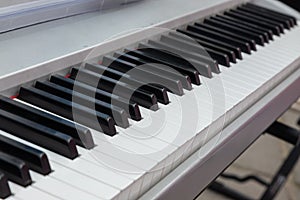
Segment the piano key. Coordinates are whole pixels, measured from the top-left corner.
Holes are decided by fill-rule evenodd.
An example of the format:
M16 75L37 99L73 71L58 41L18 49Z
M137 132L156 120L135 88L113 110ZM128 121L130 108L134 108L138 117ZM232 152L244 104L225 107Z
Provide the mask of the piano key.
M75 80L89 85L96 88L104 90L108 92L112 92L125 98L133 101L139 104L144 107L155 110L159 109L158 108L157 99L155 95L146 91L135 88L131 86L130 85L120 81L112 79L103 75L101 77L101 81L99 74L90 71L85 69L73 68L72 67L71 75L70 79L71 78ZM80 73L79 77L77 74ZM114 88L116 87L117 89Z
M284 33L284 25L281 23L275 22L271 20L259 16L251 13L239 10L230 10L230 12L232 12L243 15L246 17L250 17L248 18L253 19L260 21L258 22L262 22L273 26L277 28L278 28L278 29L280 33Z
M160 103L168 104L169 102L166 91L167 90L180 96L184 95L183 94L183 88L181 82L177 80L170 79L166 77L159 76L151 72L148 72L140 69L141 67L136 66L136 65L126 61L110 56L105 56L103 59L103 65L109 66L108 68L95 64L91 64L87 63L85 66L86 69L99 73L106 75L110 74L115 76L118 79L122 77L122 81L123 81L131 85L142 85L141 87L142 89L152 91L156 95ZM132 70L127 70L124 68L130 69Z
M253 40L249 38L241 36L240 34L232 33L234 32L227 31L223 29L212 26L208 24L204 24L198 23L196 22L194 25L199 28L206 30L216 31L214 32L219 33L235 39L240 41L245 42L249 44L252 50L256 51L257 50L256 46L256 42Z
M29 173L29 169L25 162L19 159L9 155L0 151L0 171L1 171L6 175L9 180L18 184L25 187L31 184L32 182L31 177Z
M145 81L150 83L150 85L159 85L160 87L164 87L168 89L170 88L170 89L174 88L174 92L179 95L182 95L183 91L182 86L180 81L171 79L167 77L160 74L155 73L152 71L148 69L148 65L145 67L137 66L139 65L111 56L105 56L102 61L102 65L108 66L114 70L118 71L121 76L121 71L123 74L126 73L128 74L122 76L135 79L140 82ZM91 67L91 68L94 66L87 66L88 65L89 65L87 62L86 66L86 68ZM97 70L101 73L102 71ZM149 63L144 63L147 64ZM153 83L151 82L154 81Z
M221 17L223 16L218 15L216 16L209 18L211 19L220 22L223 24L230 25L230 26L239 28L254 34L258 36L262 36L264 40L264 42L269 43L270 38L267 32L257 29L255 29L249 26L243 25L245 24L235 23L226 18Z
M248 7L249 7L260 11L266 13L276 16L287 19L289 19L293 26L296 25L297 25L297 19L294 17L293 16L278 12L267 8L255 5L255 4L248 3L243 6Z
M142 118L140 112L139 106L135 103L129 101L121 97L114 94L112 94L103 90L97 89L93 87L86 84L75 81L72 79L66 78L62 76L58 75L54 75L56 76L51 76L50 81L51 82L61 86L75 91L88 96L93 97L97 99L116 106L125 109L126 112L130 114L130 115L133 120L140 121Z
M56 96L38 89L34 88L29 88L22 87L20 90L19 99L37 106L71 120L100 131L111 136L116 134L115 126L115 122L112 117L109 116L100 112L97 112L93 110L88 108ZM73 146L74 140L68 136L64 135L66 139L69 139Z
M145 44L141 44L141 48L143 49L148 48L148 49L152 48L155 54L153 55L144 51L139 50L133 51L127 50L127 53L131 55L145 59L150 62L158 63L162 64L161 66L162 68L166 68L170 67L180 72L181 73L188 75L190 77L193 84L200 85L200 83L199 72L191 66L191 63L174 54L170 54L169 52L162 50L150 45Z
M215 32L210 30L202 29L198 27L193 25L189 25L187 28L187 30L192 32L197 33L201 35L204 35L211 38L223 41L228 43L232 45L235 45L241 48L242 51L247 53L251 53L251 47L249 43L238 40L228 36L224 36L224 35L219 33L215 33Z
M242 52L240 48L236 46L231 45L227 43L225 43L220 40L211 39L211 38L204 36L188 31L184 31L178 30L178 32L170 32L169 35L180 39L198 43L199 44L208 43L216 45L230 50L234 52L236 57L236 58L240 59L244 58L242 56Z
M190 49L191 45L192 46L196 48L192 48L199 54L201 54L201 52L207 52L212 58L213 59L218 61L218 63L229 67L230 65L229 60L232 62L236 63L236 58L235 53L227 49L211 44L208 43L198 44L195 42L193 43L189 42L176 38L172 36L161 36L161 37L160 41L163 43L179 47L183 47L190 51Z
M80 174L90 180L89 182L94 182L95 186L85 185L86 191L90 187L94 187L94 189L101 186L101 182L103 185L102 189L107 188L111 188L119 192L116 193L124 193L121 195L125 198L123 199L127 198L130 192L130 185L133 184L133 180L118 173L117 172L118 169L112 169L108 166L103 165L103 166L95 164L95 163L83 160L82 162L74 162L70 163L66 166L58 163L53 164L58 168L65 168L68 175L64 175L63 170L56 173L55 176L58 177L63 177L61 178L68 177L62 180L70 179L66 180L73 185L77 184L77 188L80 185L76 183L81 179L72 182L72 174L73 176L73 180L77 178L74 177L80 177L76 174ZM94 191L94 195L102 195L106 192L99 193L99 189L96 194Z
M177 47L156 41L152 40L150 40L149 39L148 44L142 43L141 46L147 48L152 47L150 48L155 48L172 53L173 54L178 55L184 58L190 62L191 62L191 64L195 62L193 61L201 61L202 60L201 56L203 56L198 54L197 53L185 51L177 48ZM212 65L208 65L210 66L211 73L212 72L219 74L220 72L218 64L218 62L209 57L206 58L211 59L212 62L216 64ZM198 85L194 82L193 84L194 84ZM196 65L193 66L197 66L197 63ZM200 71L200 70L201 69L197 70ZM200 82L199 84L201 84Z
M104 159L104 164L112 162L108 161L102 157L96 157L102 154L108 154L110 158L117 159L121 161L122 163L126 163L135 166L137 169L137 171L125 171L122 167L123 165L116 166L116 169L120 169L121 172L128 172L128 174L135 174L142 176L142 183L138 191L132 191L130 195L134 195L144 192L152 186L150 185L158 181L161 176L162 172L162 168L157 167L158 162L157 161L142 155L138 152L132 152L127 149L117 146L112 145L111 142L105 141L101 141L99 138L98 142L98 147L93 151L92 156L94 159L97 158L98 162L102 159ZM136 199L138 195L137 196L131 199Z
M105 199L98 195L98 196L92 194L88 191L85 191L79 187L75 185L71 185L67 183L63 178L54 176L54 172L45 177L37 177L33 172L33 179L37 181L29 187L25 188L21 188L16 185L12 183L12 187L11 188L14 192L13 199L9 198L7 200L25 200L30 199L49 200L82 199L101 200ZM72 178L75 183L77 181L76 176ZM56 171L61 170L58 168L56 168Z
M267 19L272 20L276 22L282 23L286 29L290 30L292 26L291 22L287 19L284 19L277 16L272 15L262 12L259 11L255 9L251 9L250 7L238 7L237 9L247 12L257 15L261 17L263 17Z
M107 75L108 73L113 74L119 79L121 77L125 79L124 82L128 83L128 84L136 86L136 87L141 85L141 89L147 90L151 90L158 87L162 89L162 92L156 91L152 91L157 97L160 102L165 104L170 103L167 96L166 89L173 92L178 95L183 95L183 90L181 82L176 81L166 78L162 78L152 73L142 71L133 64L123 60L109 56L105 56L102 61L103 65L110 66L108 67L112 69L107 69L105 73L103 67L100 71L101 65L97 65L98 69L95 69L92 65L86 64L85 68L92 71L99 73L104 73L103 75ZM130 79L134 80L137 82L130 81ZM131 68L129 73L127 69ZM146 85L145 83L150 83ZM127 72L122 72L125 71Z
M91 199L95 200L99 199L100 200L113 199L120 191L115 188L98 181L90 177L85 176L81 173L77 173L73 171L69 168L58 165L55 162L54 166L59 169L56 175L47 179L37 182L34 187L42 191L47 193L59 195L59 198L68 199Z
M271 29L261 26L259 26L253 23L249 22L247 22L243 20L229 16L225 15L217 15L218 18L226 19L227 20L231 21L231 22L236 24L240 24L244 26L247 26L255 30L263 31L263 32L267 33L270 39L273 40L274 40L273 35L273 31Z
M100 137L96 134L97 140L96 138L97 142L99 140L108 141L110 146L114 148L121 148L120 155L122 155L122 151L125 151L125 155L129 155L126 157L130 157L131 154L137 154L138 157L144 157L154 161L154 165L150 164L149 166L150 168L150 172L148 169L148 172L154 173L155 178L152 178L152 183L155 179L155 182L157 182L159 178L163 175L167 174L171 169L170 163L174 160L174 156L176 157L178 155L172 155L171 157L170 155L170 151L172 151L173 147L169 148L165 148L161 150L158 150L148 145L147 146L142 143L138 142L135 140L130 139L126 137L122 137L123 134L120 134L120 137L113 138L108 140L106 138ZM137 161L136 165L141 165L142 160L138 161ZM121 130L119 132L126 133ZM101 144L101 148L102 146L104 144Z
M151 178L144 170L140 169L133 165L126 162L126 161L112 157L113 156L108 153L104 153L99 151L94 151L90 153L92 154L85 155L84 160L92 163L102 167L107 167L108 165L110 169L114 169L116 170L112 170L117 173L134 181L131 185L131 189L128 196L129 199L136 199L140 191L140 189L143 184L143 177L147 176Z
M218 63L228 67L230 66L230 62L232 62L236 63L236 60L235 53L229 50L213 45L206 43L201 44L197 44L178 39L172 36L162 36L161 38L161 42L162 42L182 48L183 48L189 51L199 52L206 51L209 53L212 58L218 61ZM210 49L216 50L215 52L207 49L204 47L208 47Z
M0 171L0 198L4 198L2 199L6 198L11 195L11 191L8 184L7 178L4 173Z
M7 112L0 109L0 117L2 121L1 126L0 124L0 129L16 136L44 147L54 152L72 159L77 158L78 154L76 147L75 142L71 137L54 130L31 121L13 114Z
M264 46L265 41L263 36L261 35L254 34L254 33L241 28L224 23L221 22L217 20L215 20L211 18L212 19L206 19L205 18L204 23L209 24L216 27L220 28L224 28L222 29L233 32L241 35L245 37L250 37L248 38L254 39L257 44Z
M66 120L44 112L21 103L17 101L12 100L9 98L0 95L0 108L6 111L22 117L33 121L40 124L54 129L62 133L66 134L70 136L75 140L77 144L86 148L89 149L93 148L94 146L93 138L91 136L89 129L88 129L77 124L77 125L71 122Z
M64 197L63 196L59 196L59 191L69 189L67 193L71 193L75 196L80 198L83 197L78 195L78 190L76 195L74 195L74 189L63 187L60 184L60 190L56 190L54 193L50 193L51 189L44 191L39 188L35 187L35 185L32 186L25 189L27 190L22 190L16 193L13 197L17 200L37 199L42 200L60 200ZM49 183L48 189L49 188L51 187ZM88 196L88 197L92 199L91 196ZM10 200L15 200L13 199L7 199ZM85 195L84 197L86 197ZM95 198L94 200L96 200Z
M197 80L198 74L200 74L205 77L212 78L212 74L210 66L206 64L200 62L196 60L183 57L183 55L178 55L174 52L169 52L168 50L164 49L152 48L155 47L150 45L152 44L141 43L140 42L138 51L134 51L135 56L137 56L155 62L161 63L173 68L178 71L183 73L189 75L192 80L194 84L198 84ZM158 42L156 43L160 43L164 44L162 42ZM192 74L194 74L193 78Z
M120 126L124 128L128 128L129 127L129 123L127 114L124 109L114 106L104 102L82 94L75 91L70 90L50 82L45 82L37 81L35 85L36 88L62 98L72 102L86 107L101 112L110 116L114 118L115 122Z
M191 81L189 77L190 76L184 76L175 71L167 70L160 68L154 64L150 64L146 61L140 58L127 54L128 53L115 52L114 55L114 57L119 58L117 59L123 60L136 65L138 66L142 65L143 70L159 75L160 75L163 77L167 77L170 79L177 80L181 82L184 89L189 90L193 89L192 88Z
M268 29L272 30L272 31L275 35L280 36L280 31L279 27L274 26L262 21L259 21L255 19L245 16L245 15L233 12L225 12L224 14L231 17L245 21L259 26L262 27L268 28Z
M208 64L212 70L212 71L216 73L220 73L218 69L218 62L215 60L211 59L211 57L206 53L202 54L204 55L200 54L197 54L197 57L193 56L191 58L195 60L196 60L201 63ZM169 35L175 34L178 32L172 31L168 33L170 34ZM180 53L179 55L181 55L185 57L185 56L187 57L191 57L185 54ZM164 45L167 47L167 46L169 47L173 47L175 46L168 44L170 45ZM164 48L166 49L164 50L169 50L169 48ZM170 51L174 53L177 51ZM180 50L179 48L178 50Z
M1 135L0 136L0 151L7 154L15 157L19 159L24 161L28 166L31 169L35 171L44 175L46 175L50 173L51 172L51 168L46 154L43 152L21 143L10 139Z

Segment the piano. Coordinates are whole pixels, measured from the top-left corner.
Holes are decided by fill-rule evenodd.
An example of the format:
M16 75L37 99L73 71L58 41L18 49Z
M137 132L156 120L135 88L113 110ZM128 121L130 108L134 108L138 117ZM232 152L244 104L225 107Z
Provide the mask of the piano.
M193 199L203 190L228 166L259 137L263 131L300 97L300 40L299 13L277 1L259 0L211 0L207 1L155 0L150 1L144 0L101 12L75 16L4 33L0 37L0 92L0 198L10 200L45 199L49 200L102 199Z

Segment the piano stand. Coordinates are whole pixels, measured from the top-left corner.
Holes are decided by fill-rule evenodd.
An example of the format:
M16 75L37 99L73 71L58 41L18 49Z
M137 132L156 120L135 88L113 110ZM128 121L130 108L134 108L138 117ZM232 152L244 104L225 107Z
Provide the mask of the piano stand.
M277 173L275 174L271 183L267 183L259 177L252 175L245 177L238 177L234 175L230 174L222 174L221 177L243 183L251 180L256 182L266 187L266 189L264 193L260 199L263 200L269 200L274 199L278 192L282 187L286 181L289 175L293 168L296 164L299 158L300 154L300 132L294 129L276 121L264 132L270 134L275 137L293 145L295 145L286 159L281 166ZM241 193L215 180L209 187L209 189L217 193L232 199L241 200L239 199L247 200L252 198Z

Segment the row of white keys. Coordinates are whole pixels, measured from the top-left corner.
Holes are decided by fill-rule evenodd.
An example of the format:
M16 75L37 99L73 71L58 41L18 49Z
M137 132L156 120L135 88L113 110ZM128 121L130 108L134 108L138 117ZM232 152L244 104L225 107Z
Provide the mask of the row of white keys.
M252 61L247 60L246 63L242 61L232 67L231 70L224 70L225 73L221 73L219 76L222 80L225 92L226 99L230 99L227 97L231 97L231 101L233 96L236 96L236 92L237 93L241 94L240 100L244 100L253 93L260 87L268 80L272 78L276 74L280 72L283 68L287 66L287 64L278 65L278 63L270 62L274 66L266 66L267 68L265 71L262 67L266 63L260 63L260 66L255 65L255 61L252 66ZM215 88L212 84L216 78L211 80L207 80L208 84L214 89ZM193 92L197 94L203 94L203 91L198 91L194 88ZM243 71L239 70L239 73L235 73L231 74L236 68L244 70ZM257 52L255 52L256 58L252 57L253 55L249 56L254 60L261 55L257 55ZM270 49L275 48L268 45L269 51L266 53L270 53ZM153 117L161 118L163 116L160 116L153 114ZM234 115L231 117L229 117L229 121L235 117ZM231 107L226 107L227 113ZM279 44L273 45L277 49ZM262 47L257 50L260 51L265 48ZM236 105L240 102L234 102L234 105ZM171 117L175 115L175 113L171 113ZM257 98L262 96L261 95L257 95ZM248 57L244 55L245 59ZM265 53L259 53L262 55ZM238 77L234 77L235 74ZM247 75L250 75L248 79ZM241 79L242 76L245 79ZM246 82L250 80L252 82ZM199 86L198 88L204 88ZM256 98L254 98L253 103L254 102ZM245 74L240 74L242 72ZM246 104L241 104L242 106ZM239 112L243 111L241 109ZM202 120L200 117L198 119ZM277 40L280 38L276 38ZM273 64L277 64L276 66ZM240 64L243 63L243 65ZM239 107L245 107L241 106Z
M100 140L106 142L113 148L119 148L120 151L124 151L125 154L133 154L141 158L142 157L151 160L156 161L151 164L148 164L147 172L153 174L152 179L150 183L142 184L141 189L143 190L148 189L151 185L159 180L164 174L170 172L171 168L169 163L173 163L174 157L171 157L171 153L174 152L176 147L168 144L154 137L146 137L143 139L139 139L135 137L129 137L129 134L137 136L140 135L133 129L124 129L117 127L119 134L113 137L107 136L101 133L93 133L96 144ZM99 146L96 149L103 152L108 150L100 149L103 147ZM142 160L137 161L139 162L133 163L138 166ZM142 132L140 134L142 137Z

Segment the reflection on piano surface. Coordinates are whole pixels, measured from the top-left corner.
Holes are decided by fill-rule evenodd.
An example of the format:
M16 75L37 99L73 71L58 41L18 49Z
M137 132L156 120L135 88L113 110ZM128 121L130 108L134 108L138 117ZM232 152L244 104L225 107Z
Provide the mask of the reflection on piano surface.
M22 84L16 93L10 98L4 93L0 97L0 198L15 199L135 199L140 197L202 146L216 136L222 129L233 121L270 91L292 74L299 75L299 65L294 64L300 57L299 25L295 17L250 3L246 3L186 24L179 24L175 29L137 43L135 46L118 47L115 51L98 59L91 59L72 67L67 66L68 71L58 72L34 81L34 84Z

